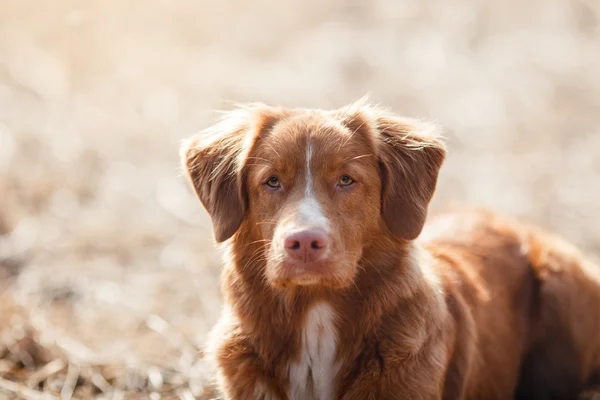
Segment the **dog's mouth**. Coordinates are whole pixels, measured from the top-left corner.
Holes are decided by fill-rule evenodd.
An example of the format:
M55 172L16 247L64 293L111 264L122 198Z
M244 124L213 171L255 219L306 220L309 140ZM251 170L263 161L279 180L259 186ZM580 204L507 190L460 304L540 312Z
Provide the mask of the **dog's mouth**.
M323 261L309 263L289 261L283 261L281 266L280 275L282 279L294 284L305 286L318 284L329 276L332 275L330 263Z
M311 263L297 262L285 259L278 262L267 262L267 278L275 287L286 288L293 286L319 286L335 288L340 288L348 286L351 284L356 268L355 264L335 262L331 260L321 260Z

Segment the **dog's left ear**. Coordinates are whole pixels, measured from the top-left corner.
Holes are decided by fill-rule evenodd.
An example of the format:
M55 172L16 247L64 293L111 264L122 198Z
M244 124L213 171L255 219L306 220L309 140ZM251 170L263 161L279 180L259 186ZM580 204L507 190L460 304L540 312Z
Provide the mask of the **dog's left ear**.
M428 207L436 187L439 170L445 158L446 150L439 138L436 127L426 123L402 118L392 115L381 115L376 119L379 159L382 178L382 215L390 231L396 235L409 240L417 238L422 230L426 219Z
M428 206L436 187L439 170L445 158L446 152L445 147L441 141L437 127L428 123L398 116L365 104L365 99L345 109L344 124L354 131L362 131L371 138L379 160L382 184L381 203L381 214L388 228L395 236L410 240L417 238L422 230L426 219Z

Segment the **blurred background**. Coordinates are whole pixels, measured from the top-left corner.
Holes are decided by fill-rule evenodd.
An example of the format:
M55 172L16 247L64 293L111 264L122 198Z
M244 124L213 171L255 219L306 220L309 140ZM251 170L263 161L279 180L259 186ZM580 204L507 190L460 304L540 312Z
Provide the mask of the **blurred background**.
M220 303L218 283L221 256L214 246L208 217L182 177L178 157L179 141L216 121L214 110L231 109L231 102L259 101L284 106L338 108L366 94L400 114L437 121L445 127L450 153L442 172L433 210L457 203L484 206L529 220L560 233L596 257L600 253L600 3L596 0L458 0L370 1L348 0L258 1L76 0L1 0L0 5L0 226L1 330L0 391L6 398L39 396L126 398L209 398L203 365L196 357L207 332L218 317Z

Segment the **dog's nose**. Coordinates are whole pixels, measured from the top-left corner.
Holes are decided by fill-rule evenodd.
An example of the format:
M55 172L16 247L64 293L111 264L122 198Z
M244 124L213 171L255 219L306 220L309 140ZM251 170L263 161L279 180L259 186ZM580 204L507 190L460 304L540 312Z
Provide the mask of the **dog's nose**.
M328 246L329 242L326 232L322 229L307 229L288 234L284 239L284 246L288 255L294 259L307 263L314 262L324 254Z

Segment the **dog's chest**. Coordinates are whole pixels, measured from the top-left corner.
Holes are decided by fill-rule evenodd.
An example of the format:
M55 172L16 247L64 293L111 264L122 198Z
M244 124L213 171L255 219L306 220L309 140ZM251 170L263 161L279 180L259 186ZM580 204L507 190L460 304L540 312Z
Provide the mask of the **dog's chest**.
M289 377L290 381L289 394L289 400L331 400L335 393L335 381L339 367L336 362L337 342L337 332L334 322L335 315L332 308L326 303L315 304L309 311L302 332L300 361L292 362L289 367Z

